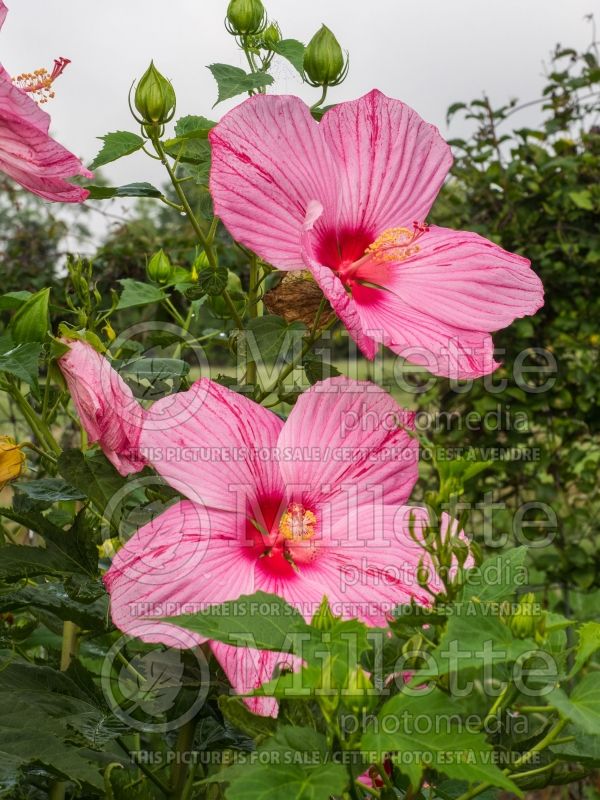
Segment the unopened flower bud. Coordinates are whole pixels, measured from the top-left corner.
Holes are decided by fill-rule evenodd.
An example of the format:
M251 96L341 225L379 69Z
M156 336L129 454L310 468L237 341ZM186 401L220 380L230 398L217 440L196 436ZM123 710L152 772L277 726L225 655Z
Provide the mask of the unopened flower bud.
M373 691L373 684L367 672L360 666L348 673L346 685L342 691L343 700L346 707L354 713L359 714L366 709L370 709L377 701Z
M265 30L262 36L263 43L266 48L271 49L277 45L282 40L281 31L277 23L271 23Z
M116 338L116 334L109 321L107 321L105 325L102 329L106 336L109 342L113 342Z
M334 34L323 24L320 29L313 37L306 48L303 65L307 79L313 86L333 86L341 83L346 76L348 65L341 47Z
M205 251L201 251L196 258L192 266L191 273L191 279L193 282L197 282L199 277L200 272L204 269L210 267L210 263L206 254Z
M538 621L538 616L535 609L535 597L534 593L530 592L522 595L517 609L510 620L510 627L514 635L519 638L528 638L535 634Z
M263 30L266 24L266 15L264 7L261 0L230 0L227 12L226 26L230 33L234 35L247 35L256 34Z
M431 580L431 571L430 567L425 562L423 556L419 562L416 575L418 584L422 589L428 587Z
M24 468L25 458L20 446L16 444L14 440L6 436L0 437L0 491L9 482L18 478L21 474Z
M135 106L141 117L143 122L147 124L164 124L173 118L176 102L176 96L171 82L162 75L151 62L150 66L139 81L135 93Z
M334 624L335 618L326 597L324 597L319 607L311 620L311 626L319 630L324 631L330 630Z
M174 269L168 257L161 248L151 258L147 266L147 274L149 279L154 282L164 284L170 280L174 273Z

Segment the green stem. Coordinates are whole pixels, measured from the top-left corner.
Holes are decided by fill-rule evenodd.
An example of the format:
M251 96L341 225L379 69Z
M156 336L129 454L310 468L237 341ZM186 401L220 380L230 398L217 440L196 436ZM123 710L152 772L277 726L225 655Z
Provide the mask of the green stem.
M505 775L510 775L512 771L526 764L532 759L535 754L540 752L556 740L557 736L567 724L568 720L564 719L559 721L555 727L551 729L547 735L528 751L515 761L512 766L512 770L507 769L503 770ZM493 786L493 784L485 781L459 796L456 800L470 800Z
M180 201L191 225L206 254L209 264L213 269L217 269L217 261L212 244L203 230L197 219L170 163L159 139L155 137L152 142L158 155L170 178L171 182ZM240 329L243 329L243 323L227 290L228 289L224 289L222 295L226 303L233 318Z
M512 766L513 771L516 769L529 762L535 754L540 752L550 745L558 736L558 735L568 723L568 719L562 719L550 730L548 734L528 751L521 756Z
M496 717L507 697L512 689L512 685L509 681L492 706L490 710L484 719L480 729L485 730L489 722Z
M48 453L42 449L38 447L32 442L27 441L20 443L20 447L30 449L37 453L42 457L49 460L54 464L58 463L57 462L57 458L52 455Z
M116 741L125 752L131 760L148 779L157 786L166 797L170 796L170 788L159 778L144 764L133 757L128 748L121 737L117 737Z
M323 104L325 100L327 95L328 87L327 85L323 85L322 92L321 96L318 101L311 106L310 109L312 111L318 108Z
M250 271L248 301L248 314L250 318L255 318L259 315L258 300L259 269L256 256L252 255L250 258ZM256 361L249 361L247 365L246 376L247 383L254 386L256 384L257 376Z
M185 325L184 319L179 313L169 298L167 297L161 302L169 312L175 321L183 328Z
M77 625L70 621L63 622L62 644L60 666L60 671L65 671L69 668L72 658L76 655L78 648L78 635L79 629Z
M183 798L188 784L188 764L185 759L185 755L190 753L193 747L194 736L196 727L196 720L192 719L181 727L178 734L175 748L175 752L178 757L173 764L171 780L172 790L170 796L171 800L177 800Z
M60 455L61 449L47 427L42 421L38 419L34 411L21 393L18 387L11 383L9 391L11 396L15 402L29 426L41 443L45 444L53 455Z
M337 317L333 316L323 327L316 331L313 324L313 331L308 338L299 355L292 359L287 366L283 368L275 382L261 393L257 399L257 402L261 402L274 392L302 361L322 333L331 327L337 321ZM316 317L320 317L319 311Z
M63 673L69 668L72 658L76 655L78 647L78 633L79 629L77 625L70 621L64 621L63 626L60 665L60 669ZM50 787L49 796L50 800L64 800L67 785L65 781L54 781Z
M517 774L511 775L512 780L516 780L533 777L537 776L546 772L552 771L554 767L561 763L559 759L556 759L546 765Z

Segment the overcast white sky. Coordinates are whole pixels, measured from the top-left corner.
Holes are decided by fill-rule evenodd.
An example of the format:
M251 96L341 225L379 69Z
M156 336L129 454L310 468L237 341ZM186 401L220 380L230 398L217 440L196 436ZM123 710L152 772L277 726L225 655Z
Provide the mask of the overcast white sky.
M375 87L414 106L425 119L438 125L443 134L455 136L465 129L456 121L448 131L445 121L446 106L455 101L473 99L484 90L498 103L516 95L527 100L539 96L544 62L556 42L575 47L587 46L592 37L592 27L583 17L596 9L594 0L362 0L264 0L269 16L280 23L284 36L307 41L323 22L333 29L343 47L351 52L351 69L346 83L330 92L329 101L353 98ZM45 107L52 115L52 134L89 163L99 148L98 135L118 129L137 130L126 105L131 82L142 74L152 57L160 70L172 80L178 96L178 115L201 114L217 118L237 101L230 101L210 110L216 97L215 84L205 65L217 62L244 64L222 24L228 0L6 0L10 11L0 37L0 60L12 76L42 66L50 67L55 56L66 56L73 61L56 85L56 98ZM104 169L109 181L119 184L140 180L163 181L157 165L139 153ZM317 91L301 85L298 75L284 62L276 67L278 79L273 91L297 93L314 102ZM533 121L535 110L522 122Z

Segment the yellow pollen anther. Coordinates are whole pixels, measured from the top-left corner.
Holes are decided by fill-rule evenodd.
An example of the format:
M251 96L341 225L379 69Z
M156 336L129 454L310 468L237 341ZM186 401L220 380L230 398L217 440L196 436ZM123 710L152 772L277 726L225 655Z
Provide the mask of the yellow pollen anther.
M415 222L412 230L405 227L390 228L384 231L365 251L365 255L370 255L376 263L394 262L405 260L420 251L420 246L414 242L429 229L425 225Z
M41 105L54 98L55 94L52 88L54 81L61 75L65 68L70 62L70 60L62 57L55 60L52 72L48 72L45 68L38 69L31 73L22 73L13 79L13 83L21 90L31 95L36 102Z
M282 516L279 523L279 533L284 539L291 540L306 540L312 538L315 534L316 516L312 511L305 509L303 505L299 503L291 503L287 510Z

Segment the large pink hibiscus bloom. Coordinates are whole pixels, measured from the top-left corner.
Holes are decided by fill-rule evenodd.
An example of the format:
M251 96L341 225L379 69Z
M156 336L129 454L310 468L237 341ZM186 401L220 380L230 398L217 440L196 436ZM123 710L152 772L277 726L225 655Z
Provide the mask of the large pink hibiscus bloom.
M434 126L425 123L412 108L375 90L358 100L342 103L327 112L318 124L303 101L293 96L257 95L234 108L211 132L212 155L211 186L215 209L235 238L281 270L309 269L366 357L373 358L379 341L414 364L425 366L431 373L459 378L473 378L495 370L491 332L507 327L515 318L533 314L543 303L543 286L526 259L506 251L478 235L423 224L452 163L451 150Z
M104 580L111 596L112 619L118 628L142 639L185 648L204 641L195 634L155 618L185 613L259 590L281 595L310 619L326 594L336 615L360 618L372 625L383 624L390 608L413 598L426 605L428 597L415 578L422 551L408 535L412 513L420 530L427 520L427 511L405 506L417 477L418 444L407 432L414 418L377 386L340 377L321 382L301 396L285 423L271 411L209 380L201 379L188 391L155 402L143 425L139 445L144 457L184 498L137 532L117 554ZM213 651L237 692L248 692L270 678L282 655L211 642ZM253 698L249 706L263 715L276 713L274 700ZM182 424L169 421L201 400L200 412ZM448 519L441 526L448 531Z
M86 169L78 158L49 136L50 116L40 108L31 95L48 90L53 76L45 73L39 79L26 82L22 88L15 85L4 68L0 64L0 170L26 189L47 200L65 202L83 202L89 193L86 189L69 183L66 178L78 175L90 178L94 175ZM0 0L0 28L4 22L7 12L4 2ZM55 72L60 72L67 60L59 60Z

